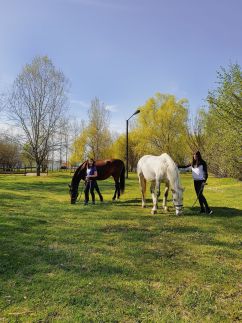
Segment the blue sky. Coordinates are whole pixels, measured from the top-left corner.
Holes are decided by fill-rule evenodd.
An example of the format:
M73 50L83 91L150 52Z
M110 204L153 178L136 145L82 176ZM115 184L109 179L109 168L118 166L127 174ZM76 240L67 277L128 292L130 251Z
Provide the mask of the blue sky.
M209 89L215 86L217 70L222 66L226 67L231 63L241 63L242 51L242 0L236 0L42 0L0 0L0 91L6 88L14 79L25 64L30 62L35 55L48 55L56 66L62 70L71 82L70 95L71 115L79 119L85 119L90 101L96 96L109 107L111 111L111 128L120 132L125 130L125 121L136 108L157 92L174 94L179 98L185 97L189 100L191 113L202 105Z

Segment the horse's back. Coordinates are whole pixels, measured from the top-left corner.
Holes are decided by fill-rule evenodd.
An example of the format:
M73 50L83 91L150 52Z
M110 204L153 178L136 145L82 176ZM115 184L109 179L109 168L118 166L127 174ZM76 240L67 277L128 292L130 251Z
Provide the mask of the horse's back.
M137 165L137 172L139 177L141 174L148 180L155 180L157 176L157 171L158 173L160 163L158 159L156 158L159 156L146 155L142 157L141 157Z
M164 153L159 156L150 155L146 155L140 158L138 162L137 169L138 175L139 177L141 173L148 180L154 180L158 178L166 180L167 170L170 167L174 168L175 164L172 158L166 153Z
M100 180L104 180L111 176L119 176L124 167L124 163L122 160L118 159L107 159L103 160L97 160L95 163L97 169L98 175L97 179Z
M102 160L96 160L95 164L97 168L98 167L104 167L108 165L108 166L113 165L119 165L124 166L124 162L122 160L118 159L106 159Z

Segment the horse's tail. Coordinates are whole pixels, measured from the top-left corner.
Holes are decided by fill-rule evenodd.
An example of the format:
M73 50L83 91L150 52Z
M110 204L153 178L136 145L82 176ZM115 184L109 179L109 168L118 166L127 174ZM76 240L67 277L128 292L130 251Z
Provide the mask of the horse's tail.
M122 194L124 193L125 189L125 166L123 166L120 176L120 189Z

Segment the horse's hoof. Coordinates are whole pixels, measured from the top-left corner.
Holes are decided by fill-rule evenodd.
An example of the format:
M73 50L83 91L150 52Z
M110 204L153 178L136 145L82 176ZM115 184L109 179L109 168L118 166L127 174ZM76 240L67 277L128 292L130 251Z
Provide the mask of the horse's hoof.
M142 205L142 208L146 208L146 205Z
M157 214L157 210L152 210L151 213L152 215Z

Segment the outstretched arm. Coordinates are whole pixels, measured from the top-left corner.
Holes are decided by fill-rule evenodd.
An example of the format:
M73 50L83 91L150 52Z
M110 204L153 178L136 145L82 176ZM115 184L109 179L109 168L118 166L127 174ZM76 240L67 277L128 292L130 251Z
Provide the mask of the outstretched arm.
M191 169L191 164L187 164L189 165L177 165L178 169Z

